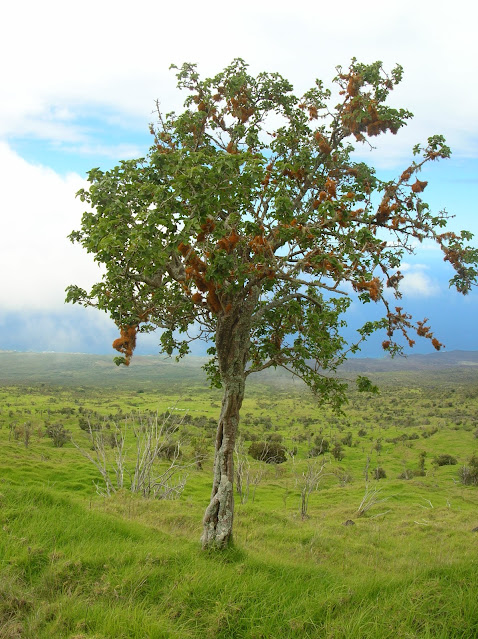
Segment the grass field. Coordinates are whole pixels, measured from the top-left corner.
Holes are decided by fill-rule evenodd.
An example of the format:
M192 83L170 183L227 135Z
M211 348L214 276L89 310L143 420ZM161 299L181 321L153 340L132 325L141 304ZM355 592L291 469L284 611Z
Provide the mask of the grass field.
M242 412L242 441L237 461L243 464L243 493L236 496L235 546L225 552L209 554L200 550L201 518L209 496L215 419L219 412L220 392L206 387L198 367L168 374L163 371L153 382L144 369L129 386L123 375L114 379L90 366L73 368L45 365L45 376L27 374L29 364L24 364L24 376L16 369L0 388L0 638L42 639L271 638L387 638L472 639L478 636L478 501L478 487L461 484L458 471L478 449L478 374L473 366L427 371L398 370L373 374L383 389L378 397L353 394L343 417L317 406L305 389L287 379L264 379L250 385ZM133 467L136 441L132 425L142 418L168 412L179 418L177 430L166 435L175 444L180 441L179 474L187 482L177 499L147 499L130 491L129 482L108 497L98 494L104 487L100 473L69 440L57 447L47 434L54 426L63 428L84 451L94 454L84 420L110 438L118 424ZM278 443L288 451L286 462L276 465L252 459L247 453L252 442ZM105 452L112 480L116 447L112 445ZM309 479L310 493L305 516L301 516L302 495ZM438 466L437 457L448 454L458 463ZM329 450L309 457L323 440L329 441ZM362 516L357 511L368 494L368 508ZM158 468L168 468L171 461L162 457ZM311 474L322 469L320 476L310 484ZM378 467L386 477L374 479Z

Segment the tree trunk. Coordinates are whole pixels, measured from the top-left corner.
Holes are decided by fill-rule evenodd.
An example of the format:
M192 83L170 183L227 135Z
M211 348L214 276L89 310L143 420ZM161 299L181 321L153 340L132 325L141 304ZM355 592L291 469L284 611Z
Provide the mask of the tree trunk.
M212 492L210 502L206 510L203 521L204 528L201 540L203 548L224 548L232 542L234 506L233 484L234 478L234 450L238 429L240 409L243 401L245 386L245 373L250 341L251 316L257 297L251 295L244 304L227 316L219 317L216 334L216 349L220 374L224 391L216 438Z

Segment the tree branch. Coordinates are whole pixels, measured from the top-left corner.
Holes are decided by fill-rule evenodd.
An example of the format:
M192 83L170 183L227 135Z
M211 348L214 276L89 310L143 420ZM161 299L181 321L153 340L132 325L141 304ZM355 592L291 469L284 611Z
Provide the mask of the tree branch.
M329 286L318 280L312 280L308 281L293 277L286 274L277 274L276 277L277 279L286 281L290 282L295 285L306 286L311 286L317 288L322 288L329 291L346 296L350 294L337 288L338 283L333 287Z
M320 312L322 310L322 306L319 301L308 295L303 293L296 293L290 294L280 299L274 300L262 307L253 315L252 320L253 323L260 319L265 313L274 308L281 306L294 299L306 299L319 308Z

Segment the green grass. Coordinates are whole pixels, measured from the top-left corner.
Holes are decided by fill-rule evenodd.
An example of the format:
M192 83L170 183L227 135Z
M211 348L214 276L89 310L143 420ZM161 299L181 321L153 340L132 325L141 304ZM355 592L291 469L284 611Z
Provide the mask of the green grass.
M86 446L85 433L77 426L81 408L100 418L123 411L165 410L174 406L177 414L217 417L220 395L204 386L184 385L178 390L130 389L23 384L0 387L0 639L170 639L266 639L270 638L385 639L389 638L472 639L478 636L478 533L472 531L478 524L478 489L457 483L457 466L434 467L433 456L450 452L462 465L478 447L476 380L436 387L425 375L408 373L399 383L384 376L384 390L378 398L353 395L345 417L335 417L325 408L320 410L298 387L253 385L243 407L242 431L263 438L271 433L282 434L285 445L298 447L296 458L276 467L250 460L253 469L263 471L263 478L246 503L236 497L235 546L223 553L204 553L200 548L201 518L209 496L211 457L202 470L192 467L180 500L147 500L123 490L108 498L97 496L93 482L99 479L96 469L69 443L56 449L44 434L45 424L60 421ZM330 457L317 491L311 494L308 519L300 518L299 483L309 461L306 454L316 435L339 439L352 432L352 446L344 446L345 457L339 462ZM368 455L371 469L379 465L386 470L387 478L368 484L383 489L378 496L388 498L359 518L356 513L365 491L364 471ZM404 467L417 469L419 453L425 450L426 475L405 481L398 478ZM191 440L201 432L195 422L181 426L186 460L191 454ZM27 447L21 429L29 421L34 429ZM418 439L391 441L403 434L418 433ZM203 433L212 448L213 431L208 427ZM342 525L351 518L354 526Z

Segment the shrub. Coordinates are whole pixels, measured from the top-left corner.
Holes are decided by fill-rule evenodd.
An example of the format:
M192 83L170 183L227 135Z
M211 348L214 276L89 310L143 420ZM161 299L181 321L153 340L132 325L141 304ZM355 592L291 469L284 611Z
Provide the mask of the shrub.
M386 473L384 469L380 467L378 467L374 469L374 477L376 480L380 480L381 479L386 478Z
M440 455L435 457L433 461L433 463L439 466L452 465L456 465L457 463L457 459L451 455L449 454L442 454Z
M421 477L426 476L426 472L425 470L420 468L418 469L414 469L404 468L403 472L397 478L402 479L409 480L415 477Z
M90 430L94 431L98 431L102 429L101 428L100 424L96 423L95 424L91 423L89 418L87 417L81 416L78 421L80 429L85 430L83 431L89 432Z
M420 476L425 476L425 459L427 454L426 451L421 451L419 454L419 460L418 464L419 468L419 472Z
M64 444L70 440L70 433L64 428L63 424L52 424L47 427L47 436L51 438L55 447L63 447Z
M478 456L474 453L468 462L468 465L464 465L458 472L459 479L462 484L467 485L478 485Z
M248 453L254 459L272 464L279 464L285 462L287 458L286 450L284 446L276 442L253 442L249 448Z
M60 414L69 416L75 413L75 408L73 407L63 407L57 412Z
M242 439L245 441L249 441L254 442L258 440L259 436L255 433L249 431L243 430L241 432Z
M329 441L319 436L314 439L315 446L310 449L308 453L308 457L315 457L328 452L330 445Z
M283 439L283 436L279 433L270 433L265 436L265 440L268 442L272 442L281 443Z
M342 488L343 487L353 481L353 477L349 472L340 468L335 470L334 469L333 474L338 478L339 484Z
M427 454L424 450L419 453L418 464L418 469L414 469L404 468L404 471L399 475L399 479L404 479L408 480L414 477L421 477L426 476L425 463L425 459Z
M346 446L352 447L352 433L350 432L348 432L345 437L342 438L341 442Z
M123 443L123 437L121 433L115 432L109 432L105 434L105 439L106 443L111 447L109 448L121 448Z
M343 449L341 444L337 442L331 452L333 456L337 461L341 461L342 460L344 456Z
M174 459L182 457L182 454L180 450L180 446L178 442L169 441L162 444L158 449L158 457L169 460L170 461Z

